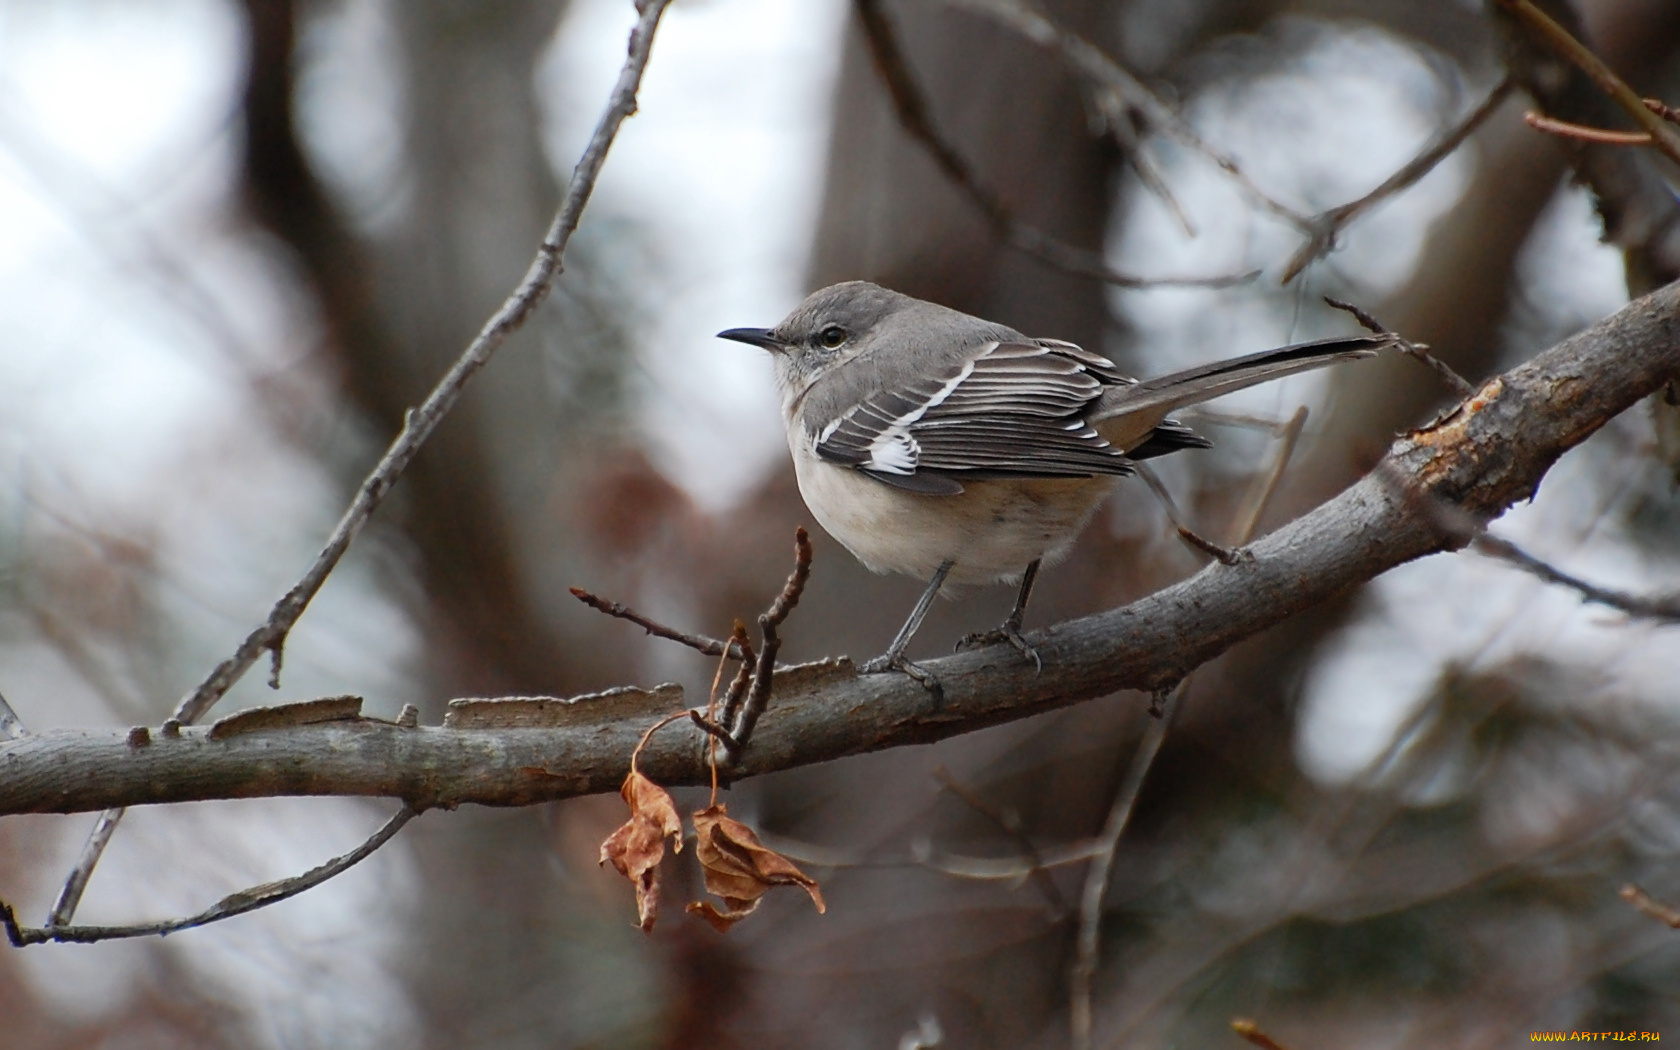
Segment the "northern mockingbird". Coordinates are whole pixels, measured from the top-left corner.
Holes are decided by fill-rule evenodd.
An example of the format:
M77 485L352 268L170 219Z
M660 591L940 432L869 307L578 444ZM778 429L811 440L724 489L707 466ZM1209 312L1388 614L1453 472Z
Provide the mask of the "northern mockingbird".
M1006 640L1037 665L1040 658L1019 632L1036 571L1063 558L1110 489L1112 477L1132 473L1132 462L1212 443L1166 414L1261 382L1373 354L1386 337L1354 336L1291 346L1200 366L1142 383L1122 374L1109 359L1068 342L1028 337L1007 327L857 280L817 290L772 329L736 328L718 334L771 352L799 489L816 520L871 571L905 573L929 584L886 653L862 666L864 674L897 668L932 686L931 676L904 658L904 651L942 586L1020 581L1015 607L1002 626L981 640Z

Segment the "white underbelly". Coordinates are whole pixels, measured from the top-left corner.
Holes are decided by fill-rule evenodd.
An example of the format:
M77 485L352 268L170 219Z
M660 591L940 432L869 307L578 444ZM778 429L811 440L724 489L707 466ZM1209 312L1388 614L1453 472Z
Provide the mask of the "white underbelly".
M947 582L958 586L1018 579L1031 562L1042 559L1051 564L1065 556L1112 486L1113 478L966 481L964 493L945 496L919 494L894 487L852 469L824 462L808 450L793 449L797 479L805 503L821 526L872 571L901 573L927 581L946 560L954 563Z

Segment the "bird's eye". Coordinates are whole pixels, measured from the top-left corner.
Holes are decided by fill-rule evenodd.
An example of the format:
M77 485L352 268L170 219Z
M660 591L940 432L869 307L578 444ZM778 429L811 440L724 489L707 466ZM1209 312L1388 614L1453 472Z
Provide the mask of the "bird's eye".
M848 333L842 327L835 325L830 325L821 330L817 337L819 344L826 349L836 349L845 343Z

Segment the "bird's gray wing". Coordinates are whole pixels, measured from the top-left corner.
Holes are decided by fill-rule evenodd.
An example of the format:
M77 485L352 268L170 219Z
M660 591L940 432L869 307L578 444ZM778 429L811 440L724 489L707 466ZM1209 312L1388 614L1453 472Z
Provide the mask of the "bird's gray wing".
M961 492L961 481L997 478L1052 478L1131 473L1124 451L1108 443L1087 423L1084 414L1110 387L1129 382L1108 359L1065 342L1045 341L987 343L938 374L914 376L871 395L839 414L816 435L816 453L827 461L859 469L887 483L915 491L940 494Z

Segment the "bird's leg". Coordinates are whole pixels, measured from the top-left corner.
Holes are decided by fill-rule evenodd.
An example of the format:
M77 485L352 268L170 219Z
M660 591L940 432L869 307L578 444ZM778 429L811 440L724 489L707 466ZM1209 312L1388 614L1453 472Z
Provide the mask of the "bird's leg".
M1026 658L1033 663L1037 672L1042 672L1042 661L1035 648L1026 642L1020 631L1025 611L1040 565L1040 560L1035 560L1025 569L1012 612L999 628L992 631L968 635L957 644L958 650L1006 641Z
M899 670L915 679L936 696L942 694L938 681L930 672L906 659L902 654L923 621L955 561L946 561L940 565L906 621L895 637L886 653L863 664L859 671L865 675L889 670Z

